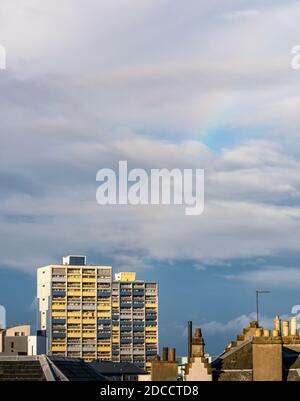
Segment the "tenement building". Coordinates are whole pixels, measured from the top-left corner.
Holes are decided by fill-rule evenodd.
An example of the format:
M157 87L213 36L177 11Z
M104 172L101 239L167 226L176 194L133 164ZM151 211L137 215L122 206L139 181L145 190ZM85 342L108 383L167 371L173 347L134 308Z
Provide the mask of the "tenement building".
M185 380L206 381L300 381L300 337L297 328L297 320L296 316L291 317L290 321L286 320L282 322L277 315L274 322L274 328L272 331L259 326L256 321L251 322L235 340L231 342L224 352L211 363L204 357L204 343L200 329L196 330L195 336L192 341L192 352L186 370Z

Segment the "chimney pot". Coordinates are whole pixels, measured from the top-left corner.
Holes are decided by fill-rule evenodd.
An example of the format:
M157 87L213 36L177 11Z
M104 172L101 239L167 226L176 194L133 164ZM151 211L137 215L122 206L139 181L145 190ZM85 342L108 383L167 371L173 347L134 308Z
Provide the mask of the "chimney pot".
M283 320L283 336L285 337L289 335L289 321L285 320L284 322Z
M176 358L176 352L175 348L171 347L169 351L169 361L171 362L175 362Z
M291 334L292 336L296 336L297 334L297 316L293 316L291 317L290 328Z
M163 347L162 352L162 360L164 361L168 361L168 347Z

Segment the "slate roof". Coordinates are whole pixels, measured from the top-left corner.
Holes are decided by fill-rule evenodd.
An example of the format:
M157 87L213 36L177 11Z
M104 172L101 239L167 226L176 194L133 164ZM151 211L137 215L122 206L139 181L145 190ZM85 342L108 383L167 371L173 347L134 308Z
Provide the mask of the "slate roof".
M104 375L105 376L111 376L116 375L114 376L123 375L140 375L147 374L147 372L135 365L131 363L123 362L118 363L110 362L98 362L94 361L96 362L90 362L90 365L98 372Z

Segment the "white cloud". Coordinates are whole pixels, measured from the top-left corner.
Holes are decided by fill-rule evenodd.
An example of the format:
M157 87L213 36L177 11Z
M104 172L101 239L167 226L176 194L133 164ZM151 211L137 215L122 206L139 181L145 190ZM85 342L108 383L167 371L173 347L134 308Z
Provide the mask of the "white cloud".
M0 39L8 51L8 69L0 77L1 110L0 193L1 220L0 245L2 265L16 266L23 269L34 269L36 265L50 262L65 253L86 253L94 251L109 258L117 254L117 262L124 268L148 266L151 260L190 260L199 266L226 264L227 259L269 256L279 252L299 249L299 151L298 140L300 124L298 102L299 77L289 66L290 47L299 36L299 4L288 2L276 8L268 1L253 1L250 11L242 0L231 4L191 0L188 7L181 1L126 0L112 1L77 0L47 1L25 0L21 5L16 0L2 0L0 7ZM206 204L204 214L199 218L187 218L179 207L100 208L95 203L96 171L102 167L112 167L125 158L131 167L197 167L206 169ZM224 148L216 155L198 139L218 132ZM226 136L227 130L236 132L237 143ZM236 15L234 23L218 16Z
M205 334L209 334L232 333L235 335L242 334L243 329L249 326L249 323L256 320L256 314L257 313L253 312L248 315L241 315L227 322L212 321L202 324L201 327L205 337ZM274 329L274 320L275 316L272 318L265 316L260 316L260 325L267 329ZM282 318L286 318L284 315Z
M276 287L291 288L298 288L299 284L300 276L300 268L287 267L279 266L274 267L268 266L257 270L247 271L233 276L231 275L224 276L229 280L232 280L246 283L252 285L260 285Z

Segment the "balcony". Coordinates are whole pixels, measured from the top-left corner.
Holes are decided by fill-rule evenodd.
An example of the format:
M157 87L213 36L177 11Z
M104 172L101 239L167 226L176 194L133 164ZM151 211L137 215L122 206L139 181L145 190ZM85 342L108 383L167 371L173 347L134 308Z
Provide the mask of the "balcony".
M98 333L97 335L97 339L99 340L103 340L110 339L111 337L111 333Z
M132 296L132 292L130 291L121 291L120 294L121 298L122 296L126 296L131 297Z
M52 282L54 283L61 282L65 283L66 281L66 277L62 276L55 276L57 277L52 277Z
M156 332L157 331L157 327L155 326L148 326L145 328L146 332Z
M67 349L69 353L70 352L80 352L81 350L81 345L68 345Z
M96 346L83 346L82 349L83 352L96 352Z
M145 340L146 344L156 344L158 343L158 339L156 338L146 338Z
M66 309L66 305L65 303L63 304L52 304L52 310L60 310L64 311Z
M62 325L66 323L66 319L52 318L52 324L54 325L59 324L57 325L61 324L62 324Z
M66 291L64 290L52 290L52 296L55 297L65 297L66 295Z
M52 346L51 350L53 351L51 352L66 352L66 346Z
M110 277L102 277L104 278L98 277L97 280L98 283L111 283L111 281L112 281Z
M68 332L68 338L80 338L81 336L81 332L79 331L77 332Z
M147 313L145 317L146 321L153 321L157 320L157 316L155 315L147 315Z
M96 305L82 305L82 310L90 310L94 311L96 309Z
M64 332L53 332L52 334L52 338L55 339L56 339L60 338L61 339L66 337L66 333Z
M69 276L67 281L69 282L67 283L81 283L81 278L79 277L71 277Z
M82 280L83 283L94 283L96 282L96 278L83 277Z
M144 339L135 339L134 337L133 342L133 344L144 344L145 340L144 342Z
M97 308L98 312L101 313L105 313L109 311L110 313L111 308L110 306L106 306L100 305L98 303Z
M104 298L109 297L111 296L111 292L109 291L97 291L97 296L100 298Z
M144 327L133 327L133 332L144 332Z
M80 318L74 319L76 318L68 318L68 324L81 324L81 320Z
M134 302L133 304L133 308L144 308L144 303L140 302Z
M82 292L82 296L87 297L96 297L96 292L94 291L83 289Z
M80 298L81 294L81 290L68 290L68 296L79 296Z
M95 325L96 323L96 318L85 318L83 319L82 320L82 324L90 324Z
M66 318L66 314L65 310L64 312L58 312L54 311L56 312L52 312L52 318L58 318L56 317L61 318Z
M156 303L146 303L146 308L153 308L157 309L158 308L158 304Z
M133 306L132 305L131 303L122 303L121 301L121 308L124 309L129 309Z
M98 319L97 324L100 325L111 325L111 320L109 319Z
M141 296L141 297L145 295L144 291L140 291L134 290L133 292L133 296L136 297L137 296Z
M95 338L96 336L96 331L92 331L94 332L83 332L82 335L83 338Z
M81 311L79 310L81 310L81 305L68 305L67 308L68 311L77 310Z
M99 319L103 318L107 318L111 319L111 312L98 312L98 317Z

